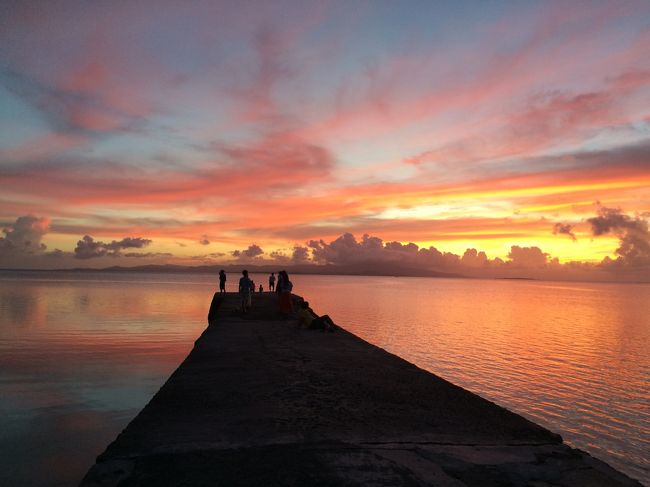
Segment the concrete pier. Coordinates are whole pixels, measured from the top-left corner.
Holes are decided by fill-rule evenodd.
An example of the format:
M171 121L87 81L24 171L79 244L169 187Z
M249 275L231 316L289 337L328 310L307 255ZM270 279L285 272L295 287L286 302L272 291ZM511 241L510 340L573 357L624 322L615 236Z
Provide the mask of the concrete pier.
M563 444L560 436L380 349L341 329L334 333L297 329L294 321L284 321L277 315L275 294L254 295L252 311L247 316L235 311L239 301L234 293L212 302L208 326L186 359L141 412L97 460L83 480L81 486L339 486L370 485L401 486L596 486L609 487L642 485L587 454Z

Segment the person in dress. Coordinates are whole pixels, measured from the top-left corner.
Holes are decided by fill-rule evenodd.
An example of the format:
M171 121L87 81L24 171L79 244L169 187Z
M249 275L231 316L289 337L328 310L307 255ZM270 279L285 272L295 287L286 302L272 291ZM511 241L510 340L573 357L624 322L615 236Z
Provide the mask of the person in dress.
M246 314L251 305L251 294L253 290L253 282L249 279L247 270L242 271L242 276L239 281L239 294L241 299L242 313Z
M283 277L283 272L285 271L281 271L278 273L277 280L277 284L275 288L275 292L279 295L280 293Z
M225 288L226 280L226 274L224 270L223 269L219 271L219 285L220 293L224 293L226 292Z
M288 276L287 272L283 270L279 273L278 282L279 304L279 308L280 312L284 317L288 317L292 314L293 310L292 303L292 290L293 286Z

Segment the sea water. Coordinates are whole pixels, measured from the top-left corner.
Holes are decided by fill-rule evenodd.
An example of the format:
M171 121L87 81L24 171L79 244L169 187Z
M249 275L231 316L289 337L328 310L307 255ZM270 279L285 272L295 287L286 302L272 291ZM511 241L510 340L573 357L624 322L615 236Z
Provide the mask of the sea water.
M650 486L650 284L570 283L532 281L293 275L294 292L306 297L317 312L329 314L337 323L366 340L561 434L565 440ZM76 485L95 459L148 401L190 351L195 340L206 326L206 315L218 282L217 275L84 272L4 272L0 272L0 485ZM230 273L227 288L234 292L239 276ZM251 275L257 284L267 285L267 275Z

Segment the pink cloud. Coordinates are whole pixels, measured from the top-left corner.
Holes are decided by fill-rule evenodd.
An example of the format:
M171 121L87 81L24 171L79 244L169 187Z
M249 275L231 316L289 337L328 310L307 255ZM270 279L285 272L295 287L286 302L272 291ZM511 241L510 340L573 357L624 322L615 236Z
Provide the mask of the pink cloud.
M289 9L274 4L233 8L204 3L189 9L170 2L115 5L65 3L35 7L20 2L7 10L7 28L0 33L0 56L7 67L1 79L29 120L34 109L47 123L47 133L18 146L5 142L0 149L4 217L10 219L48 207L57 232L97 236L126 234L196 239L200 235L212 235L221 243L253 236L267 248L267 237L290 249L286 237L335 238L344 232L377 234L399 241L405 229L417 240L468 238L517 238L550 231L551 225L536 218L548 210L529 210L537 216L515 215L516 221L473 216L473 206L516 212L528 205L573 204L559 213L585 214L594 200L646 210L647 150L624 154L614 144L632 144L608 133L624 129L631 139L641 139L649 91L648 31L635 20L648 10L643 4L580 6L551 4L513 10L494 25L482 25L451 43L416 43L419 33L406 28L403 39L380 49L358 42L375 12L370 4L350 13L348 6L301 6ZM436 219L387 219L384 210L402 210L449 203L457 208L467 203L467 216L444 215ZM611 148L598 153L577 150L591 145ZM479 253L466 259L482 260Z
M630 71L611 80L603 90L572 95L567 93L557 92L535 95L527 100L527 105L518 110L505 114L496 127L488 128L479 136L464 137L435 149L426 151L404 159L408 164L439 163L466 163L517 156L529 156L551 148L561 147L568 142L579 142L587 139L606 127L626 124L632 121L627 115L625 103L640 91L650 86L650 71Z

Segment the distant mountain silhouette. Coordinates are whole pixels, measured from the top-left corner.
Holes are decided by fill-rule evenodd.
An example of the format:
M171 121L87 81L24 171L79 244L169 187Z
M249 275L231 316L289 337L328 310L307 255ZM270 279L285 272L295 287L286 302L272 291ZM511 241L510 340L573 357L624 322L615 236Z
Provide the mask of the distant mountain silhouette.
M270 273L283 269L292 274L338 275L389 276L429 277L442 277L451 278L466 277L462 275L420 268L413 268L393 264L370 262L366 262L349 266L302 264L288 265L280 264L274 265L270 264L254 265L244 263L224 265L223 264L194 266L168 265L146 265L131 267L114 266L100 269L82 268L66 269L66 271L87 272L138 272L217 274L222 268L227 272L240 272L244 267L251 273Z

